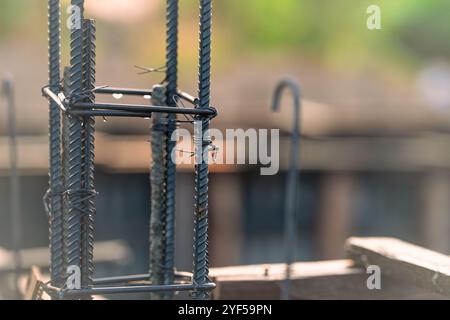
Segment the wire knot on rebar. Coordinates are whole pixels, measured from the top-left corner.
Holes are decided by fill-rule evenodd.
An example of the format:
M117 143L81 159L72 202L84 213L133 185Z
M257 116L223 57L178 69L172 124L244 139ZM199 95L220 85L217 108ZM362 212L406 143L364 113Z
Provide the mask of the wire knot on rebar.
M73 208L86 215L90 215L92 213L86 209L81 205L85 202L96 197L98 194L97 190L91 189L86 189L82 188L80 189L69 189L62 192L62 196L66 199L68 200L68 208L72 207Z

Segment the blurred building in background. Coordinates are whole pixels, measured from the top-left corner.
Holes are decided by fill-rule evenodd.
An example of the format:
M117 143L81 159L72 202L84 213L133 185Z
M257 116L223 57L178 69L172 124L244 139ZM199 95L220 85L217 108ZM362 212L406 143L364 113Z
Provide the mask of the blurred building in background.
M290 105L275 115L269 108L271 91L281 75L290 74L300 80L305 99L302 116L301 166L298 219L298 260L340 258L345 238L351 236L394 236L450 254L450 113L448 64L450 60L450 23L446 15L450 8L448 2L400 0L388 4L384 1L351 1L286 0L281 3L268 0L250 0L245 8L239 0L217 1L214 42L214 70L212 100L221 114L213 123L214 128L280 128L282 132L281 157L281 172L274 176L260 176L258 166L212 166L210 191L211 239L211 265L216 266L283 261L282 239L285 175L291 119ZM46 32L46 1L3 0L0 5L0 73L8 71L14 74L16 84L19 128L19 149L24 237L22 241L24 248L45 247L48 243L48 229L42 201L48 182L47 103L39 94L47 79ZM149 144L150 120L109 119L101 124L97 139L97 198L96 239L101 240L123 240L135 254L120 271L129 273L144 272L147 268L150 148ZM162 64L164 53L164 15L162 1L117 0L108 4L88 0L87 14L96 17L99 35L97 85L147 87L162 79L157 73L139 77L133 65L156 67ZM188 168L181 168L177 177L177 266L181 269L191 269L194 173ZM180 39L181 73L180 87L191 94L196 92L197 15L195 1L183 1ZM11 248L11 237L9 225L8 180L9 169L5 109L2 105L0 118L0 247ZM383 30L367 31L365 7L374 2L380 2L383 14ZM100 269L98 274L119 272L119 266L112 270ZM69 32L63 29L65 42ZM63 63L67 64L67 47Z

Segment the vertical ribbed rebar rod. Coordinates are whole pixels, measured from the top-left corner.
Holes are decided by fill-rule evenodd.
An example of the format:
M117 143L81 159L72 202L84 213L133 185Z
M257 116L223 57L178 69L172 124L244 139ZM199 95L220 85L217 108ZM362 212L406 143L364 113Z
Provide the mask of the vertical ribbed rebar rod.
M62 168L63 188L63 192L66 187L67 182L66 175L68 161L69 151L69 129L70 115L64 112L62 115L62 139L61 143L62 147ZM67 254L67 231L66 220L68 213L68 209L69 205L67 195L66 197L65 192L62 198L63 202L62 213L62 221L63 225L62 236L62 250L63 248L62 267L63 272L61 275L61 286L64 286L67 280L67 261L68 263ZM70 67L64 67L63 74L63 91L66 97L70 95Z
M176 114L170 115L167 129L166 176L166 198L165 249L164 259L165 269L164 284L173 284L174 280L174 266L175 244L175 201L176 179L176 165L172 156L173 151L176 146L176 141L172 141L171 137L176 127ZM166 17L167 24L166 27L166 80L167 84L166 93L166 103L168 106L177 107L173 97L177 94L178 84L178 36L179 14L179 0L167 0ZM173 298L173 293L167 292L164 298L169 299Z
M203 159L208 153L209 141L205 141L203 134L209 129L209 119L199 118L202 122L201 136L197 136L196 148L201 148L201 150L196 150L196 155L201 151L200 162L195 165L195 190L194 237L194 261L193 280L196 285L201 285L208 282L208 200L208 166L207 159ZM200 46L199 69L199 108L206 108L210 106L210 88L211 66L211 38L212 16L212 0L200 0ZM207 299L209 296L209 292L204 290L198 290L194 292L194 299Z
M81 282L82 288L89 288L93 286L94 263L93 259L94 239L94 219L96 211L95 204L94 176L95 172L95 117L83 117L83 188L85 192L84 208L87 211L83 213L82 224L81 256L82 262L81 272L82 276ZM85 19L83 25L83 91L87 94L86 102L95 103L95 94L93 91L95 88L96 44L95 46L96 36L96 32L95 21Z
M165 252L166 236L165 232L166 220L166 168L167 156L166 152L167 140L167 119L163 114L155 113L153 116L153 124L151 136L152 161L150 178L151 188L151 204L149 250L150 267L149 267L151 283L157 285L164 284L165 276ZM165 87L160 85L155 85L152 90L152 104L156 105L160 105L165 102L166 96ZM164 298L164 293L160 292L155 292L150 295L152 299L160 300Z
M77 267L81 269L81 220L82 210L80 210L81 203L82 173L82 119L75 116L65 116L64 131L67 142L65 145L64 164L65 192L64 203L65 208L64 219L66 262L67 267ZM82 95L83 85L83 72L82 67L83 45L83 31L81 27L83 19L84 0L72 0L72 20L73 24L71 29L70 78L70 93L71 101Z
M63 236L62 197L61 192L62 188L61 149L61 114L59 106L55 102L50 102L49 107L49 152L50 162L49 166L50 204L49 231L50 253L50 263L51 283L55 286L60 286L63 273ZM49 0L48 3L49 16L48 14L49 42L49 86L53 92L58 92L60 85L60 0Z
M20 204L20 189L18 169L17 131L16 124L16 109L12 76L7 75L5 78L3 84L3 92L6 99L8 111L9 159L10 157L10 209L12 246L14 254L15 281L16 298L20 298L19 280L22 267L22 259L20 251L21 247L22 232L21 227L22 222Z

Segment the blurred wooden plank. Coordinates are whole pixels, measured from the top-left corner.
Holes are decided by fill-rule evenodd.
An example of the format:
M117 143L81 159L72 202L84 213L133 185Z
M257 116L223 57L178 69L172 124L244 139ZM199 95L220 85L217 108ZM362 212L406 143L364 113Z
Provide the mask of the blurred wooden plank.
M440 295L429 292L405 282L395 280L383 276L381 290L369 290L366 284L368 276L362 268L356 268L351 260L336 260L334 261L308 262L294 263L293 268L293 287L292 294L294 299L308 300L318 299L322 300L335 299L339 300L352 299L364 300L399 299L444 299ZM267 265L240 266L221 268L213 268L210 273L217 286L213 298L221 300L235 299L239 300L252 299L281 299L281 287L285 268L284 264L271 264Z
M94 258L96 262L113 262L122 263L128 261L133 257L130 249L123 241L106 241L104 242L99 242L95 244ZM50 257L48 248L35 248L31 249L27 249L21 250L22 264L25 271L35 266L42 267L48 267L49 265ZM14 265L13 254L8 251L0 249L0 272L10 272L14 270Z
M346 244L346 249L348 257L352 259L357 266L364 267L371 265L376 265L380 267L383 275L399 280L407 282L430 291L450 297L450 257L430 250L426 249L392 238L350 238Z
M294 299L303 300L401 300L441 300L446 298L444 296L427 291L412 285L406 282L400 281L387 277L382 277L381 281L382 285L381 290L369 290L366 284L368 275L363 272L359 274L348 274L335 276L333 275L325 275L320 277L306 278L299 282L294 286L292 294Z
M219 268L214 268L210 270L210 275L217 284L217 288L214 292L214 298L222 300L233 299L279 299L281 295L281 285L285 275L285 264L264 264L262 265L238 266ZM292 266L292 277L295 283L294 287L300 286L301 280L310 277L319 277L322 275L334 275L359 274L360 270L351 268L352 261L346 260L339 261L294 263Z

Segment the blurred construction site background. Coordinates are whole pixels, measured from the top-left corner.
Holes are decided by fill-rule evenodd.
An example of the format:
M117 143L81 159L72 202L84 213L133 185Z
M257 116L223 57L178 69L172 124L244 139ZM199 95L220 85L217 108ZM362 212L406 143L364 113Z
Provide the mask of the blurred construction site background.
M289 74L300 80L305 99L302 117L301 165L298 218L298 260L342 258L344 240L350 236L393 236L450 254L450 58L450 0L341 0L337 1L315 0L215 0L212 101L221 114L212 124L217 128L281 128L284 142L288 140L291 126L291 107L286 105L279 114L270 113L269 102L273 87L282 75ZM25 264L47 264L38 253L48 246L48 228L42 200L48 184L48 103L41 96L41 88L47 84L47 1L1 0L0 5L0 75L7 72L13 74L16 88L22 221L22 247L28 254ZM109 119L99 123L96 160L97 190L96 241L113 241L118 245L96 250L96 258L114 253L118 263L104 264L96 270L97 276L146 272L148 256L149 175L150 157L149 136L150 120ZM288 143L282 143L282 171L276 176L260 176L258 166L212 165L210 192L211 240L211 265L218 266L282 261L284 190ZM163 0L87 0L86 16L96 19L98 32L97 85L148 88L163 79L161 74L138 75L135 66L158 67L164 64L165 44L165 8ZM180 88L195 95L197 83L198 21L197 0L182 0L181 5L180 50ZM177 268L190 271L192 252L193 172L185 167L177 175ZM8 269L11 246L8 175L9 171L6 106L2 101L0 113L0 271ZM368 30L366 8L372 4L381 6L382 30ZM63 65L68 65L68 29L63 27ZM67 17L68 1L63 1L63 22Z

